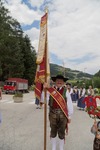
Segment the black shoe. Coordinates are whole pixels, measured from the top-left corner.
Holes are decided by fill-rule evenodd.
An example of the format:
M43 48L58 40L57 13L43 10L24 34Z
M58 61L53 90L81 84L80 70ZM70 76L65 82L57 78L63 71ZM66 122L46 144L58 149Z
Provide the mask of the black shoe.
M37 106L36 109L39 109L39 106Z

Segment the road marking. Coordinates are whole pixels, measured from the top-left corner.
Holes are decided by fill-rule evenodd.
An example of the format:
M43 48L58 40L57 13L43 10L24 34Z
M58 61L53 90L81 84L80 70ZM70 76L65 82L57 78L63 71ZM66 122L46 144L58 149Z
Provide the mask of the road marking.
M13 100L7 100L5 99L4 101L4 99L0 101L2 103L13 103Z

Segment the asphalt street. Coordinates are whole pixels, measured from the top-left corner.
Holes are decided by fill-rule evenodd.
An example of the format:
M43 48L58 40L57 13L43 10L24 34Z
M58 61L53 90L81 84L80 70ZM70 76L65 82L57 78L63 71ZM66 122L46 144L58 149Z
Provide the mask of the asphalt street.
M0 112L2 116L2 123L0 123L0 150L44 150L44 108L40 109L36 109L36 105L34 103L35 101L33 92L29 92L31 93L24 94L24 101L21 103L14 103L13 100L13 95L7 95L3 94L3 98L0 102ZM92 150L92 148L94 136L90 131L91 127L93 123L93 119L90 118L86 112L78 109L76 103L73 103L74 107L74 114L73 114L71 123L69 125L69 132L66 136L64 148L64 150ZM47 117L47 150L51 150L50 131L49 121ZM47 109L47 115L48 117L48 107ZM58 146L56 150L59 150Z

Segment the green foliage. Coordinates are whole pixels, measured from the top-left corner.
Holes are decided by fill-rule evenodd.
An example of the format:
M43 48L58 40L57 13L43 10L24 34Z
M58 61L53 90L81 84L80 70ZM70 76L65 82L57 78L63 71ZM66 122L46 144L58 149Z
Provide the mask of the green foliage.
M86 89L88 89L90 85L93 87L93 83L92 79L89 79L85 80Z
M22 50L24 61L24 66L25 68L24 72L24 76L27 80L28 78L29 84L30 86L33 82L31 81L35 81L34 80L36 69L36 53L34 47L32 47L29 39L28 36L25 36L24 40L23 41Z
M98 88L94 88L94 92L95 94L99 94L99 92Z
M30 91L34 91L35 87L34 83L33 86L32 84L29 88Z
M100 88L98 88L99 94L100 96Z
M23 93L18 91L18 92L15 93L13 97L23 97Z
M95 88L100 88L100 77L93 77L93 84Z
M99 89L100 87L100 77L92 77L94 78L85 80L85 84L87 89L90 85L92 85L93 88L95 88ZM99 91L99 93L100 93L100 92Z
M99 77L100 79L100 70L93 76L95 77Z

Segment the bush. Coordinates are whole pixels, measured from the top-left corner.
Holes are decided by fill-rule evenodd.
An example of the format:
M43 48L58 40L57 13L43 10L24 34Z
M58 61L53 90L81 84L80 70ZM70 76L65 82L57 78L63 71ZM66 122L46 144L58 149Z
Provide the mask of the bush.
M100 95L100 88L98 88L99 92Z
M99 94L99 89L98 88L94 88L94 92L95 94Z
M23 97L23 93L21 92L16 92L13 97Z
M30 91L34 91L35 85L31 85L29 88Z

